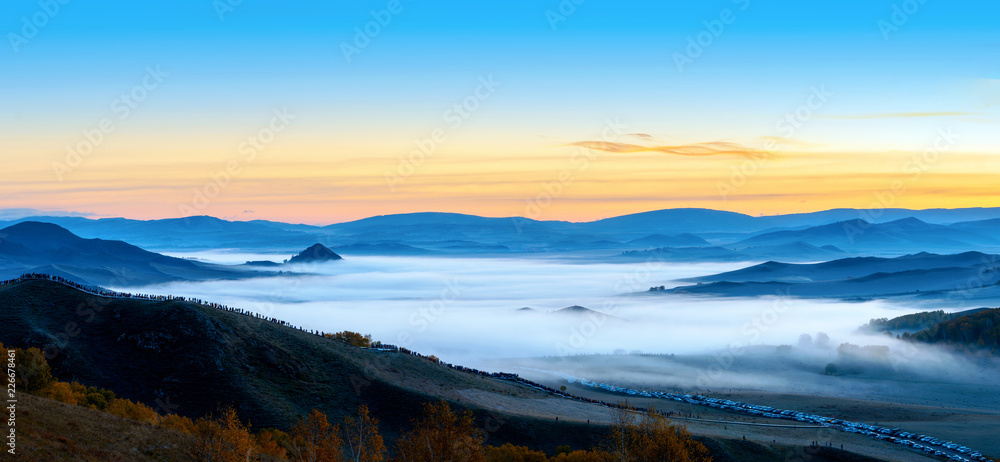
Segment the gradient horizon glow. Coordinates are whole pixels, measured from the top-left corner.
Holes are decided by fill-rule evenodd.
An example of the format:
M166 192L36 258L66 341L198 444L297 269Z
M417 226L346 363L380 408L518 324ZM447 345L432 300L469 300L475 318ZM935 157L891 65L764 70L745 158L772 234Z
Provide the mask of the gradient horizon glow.
M996 179L1000 172L1000 4L994 2L922 0L815 2L732 0L705 2L657 2L582 0L513 1L487 4L449 1L267 2L235 0L152 2L86 2L70 0L11 0L0 5L0 95L5 109L0 114L0 208L31 208L146 219L206 214L236 220L264 219L323 224L382 214L433 211L580 221L670 207L703 207L758 215L877 205L912 208L1000 206Z

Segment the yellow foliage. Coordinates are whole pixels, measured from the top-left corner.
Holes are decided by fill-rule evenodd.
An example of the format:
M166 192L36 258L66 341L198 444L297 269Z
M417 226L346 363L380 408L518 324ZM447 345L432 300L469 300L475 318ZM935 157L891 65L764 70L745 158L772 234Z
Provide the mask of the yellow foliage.
M136 403L126 399L117 398L110 401L107 406L106 411L111 414L143 422L154 424L159 423L160 417L153 409L141 403Z
M197 425L192 419L174 414L169 414L169 415L162 417L160 421L160 426L178 431L182 433L193 435L197 433Z
M385 457L386 448L378 428L378 420L371 416L366 405L361 405L357 412L357 417L345 416L342 431L347 460L354 462L382 462Z
M665 417L653 410L647 413L639 413L631 409L626 402L626 409L613 409L612 414L612 428L604 442L605 461L614 462L653 462L664 461L687 462L710 462L711 458L705 446L694 440L684 426L673 426Z
M425 403L423 418L414 421L414 429L397 440L395 457L392 462L428 462L447 461L486 462L482 431L475 426L471 412L467 411L460 413L453 412L447 402L442 400L438 403Z
M207 417L199 419L196 424L198 437L195 446L191 449L193 458L200 461L225 462L240 462L257 460L254 451L254 438L251 434L248 427L240 421L234 408L227 407L222 409L218 418Z
M282 446L289 441L289 435L279 430L268 428L260 431L255 437L255 443L257 451L260 455L265 455L277 460L287 460L288 451Z
M550 462L604 462L608 456L608 454L597 451L588 451L579 450L568 453L560 454L547 460Z
M326 414L313 409L308 416L299 421L291 430L291 446L292 460L307 462L340 462L342 458L342 443L339 437L339 426L329 424Z
M75 392L71 384L64 382L52 381L44 388L38 392L40 396L76 406L86 397Z
M499 447L491 446L485 446L486 458L486 462L546 462L549 460L543 452L532 450L522 446L515 446L508 443Z
M359 333L351 331L343 331L331 335L329 334L325 334L327 337L344 341L356 347L370 347L372 343L372 335L363 335Z

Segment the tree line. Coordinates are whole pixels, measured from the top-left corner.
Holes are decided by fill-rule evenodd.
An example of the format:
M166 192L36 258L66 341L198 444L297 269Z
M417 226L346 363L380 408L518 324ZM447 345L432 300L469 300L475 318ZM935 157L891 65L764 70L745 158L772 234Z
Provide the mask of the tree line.
M944 321L922 331L912 334L904 333L901 337L902 339L930 343L943 343L964 349L981 350L986 350L997 353L1000 342L1000 307L995 309L985 310Z

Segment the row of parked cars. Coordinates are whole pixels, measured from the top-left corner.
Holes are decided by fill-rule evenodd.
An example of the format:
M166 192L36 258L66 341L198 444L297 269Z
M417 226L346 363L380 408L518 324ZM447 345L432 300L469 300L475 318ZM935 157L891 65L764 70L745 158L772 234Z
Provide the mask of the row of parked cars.
M711 407L717 409L741 413L758 417L791 420L814 424L847 432L860 434L875 439L907 446L925 453L960 462L985 462L989 460L978 451L947 441L925 435L917 435L900 429L838 419L790 410L777 409L772 407L723 399L707 397L699 394L693 395L654 391L636 390L556 373L569 381L612 392L637 396L658 398ZM949 454L941 449L948 449L958 454Z
M925 435L918 435L907 432L902 432L896 442L900 443L925 452L946 457L952 460L959 461L984 461L988 460L980 452L958 444ZM934 449L934 446L946 448L961 454L949 455L938 449Z

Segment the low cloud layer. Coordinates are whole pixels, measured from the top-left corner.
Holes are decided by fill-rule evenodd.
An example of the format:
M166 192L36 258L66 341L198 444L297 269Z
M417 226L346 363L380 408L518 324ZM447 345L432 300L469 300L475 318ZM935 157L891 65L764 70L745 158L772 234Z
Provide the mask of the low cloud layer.
M144 292L192 296L253 310L309 328L330 332L348 330L372 334L376 339L404 346L451 361L472 364L492 358L611 353L617 350L681 354L702 353L732 346L794 344L802 333L824 331L835 339L850 340L855 329L872 318L894 316L908 312L886 302L848 303L784 299L779 296L743 300L643 294L651 285L672 284L677 279L735 269L743 264L585 264L549 259L477 258L349 257L343 261L289 268L311 276L258 278L253 280L174 283L140 289ZM277 255L240 254L227 257L214 253L200 256L213 261L280 259ZM582 314L551 313L574 304L596 311ZM535 311L518 310L528 306Z

